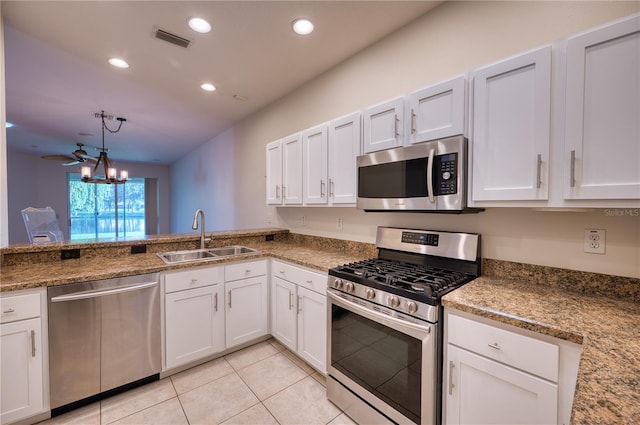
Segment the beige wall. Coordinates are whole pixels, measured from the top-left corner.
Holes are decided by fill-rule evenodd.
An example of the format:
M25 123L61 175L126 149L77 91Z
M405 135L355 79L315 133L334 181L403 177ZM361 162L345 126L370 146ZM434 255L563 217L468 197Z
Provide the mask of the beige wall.
M9 244L8 229L9 228L8 221L7 166L6 151L6 130L4 124L6 120L5 98L4 55L4 41L3 22L1 12L0 14L0 88L3 88L0 92L0 246L5 246Z
M374 242L376 225L387 225L478 232L483 235L483 257L492 258L627 276L640 277L640 217L612 216L605 210L582 212L545 212L526 209L492 209L478 215L444 216L421 214L384 214L364 213L353 208L270 208L265 205L265 145L269 142L350 112L440 81L502 58L545 44L640 11L639 2L453 2L445 3L409 25L303 86L219 137L179 162L180 169L195 169L197 157L212 151L230 151L235 162L231 165L220 157L208 157L210 166L227 170L233 193L209 186L190 196L194 201L174 205L173 217L188 216L198 207L195 199L206 197L227 205L234 210L233 216L214 223L212 230L278 225L303 233ZM582 253L583 228L598 228L607 230L606 256ZM172 172L172 188L195 183L191 177ZM180 219L171 231L184 231L188 220ZM344 217L344 230L336 230L336 217ZM304 214L306 225L299 225Z

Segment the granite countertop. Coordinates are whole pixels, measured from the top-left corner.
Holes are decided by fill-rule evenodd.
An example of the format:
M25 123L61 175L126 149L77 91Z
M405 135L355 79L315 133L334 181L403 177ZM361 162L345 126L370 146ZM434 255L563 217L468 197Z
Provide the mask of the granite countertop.
M640 417L640 306L637 302L598 295L569 292L563 288L488 277L482 277L446 295L443 299L444 306L453 308L515 326L581 344L582 348L572 412L571 424L636 424Z

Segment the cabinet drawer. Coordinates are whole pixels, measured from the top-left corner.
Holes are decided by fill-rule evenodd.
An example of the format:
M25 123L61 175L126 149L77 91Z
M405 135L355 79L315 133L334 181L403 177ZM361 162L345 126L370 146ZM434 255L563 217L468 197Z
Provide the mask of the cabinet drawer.
M272 275L283 279L324 295L327 287L327 276L324 274L314 272L282 262L277 261L273 261L272 268Z
M482 323L449 314L447 327L448 337L448 342L484 356L557 383L559 370L559 346L522 335Z
M9 296L0 298L0 323L6 323L31 318L39 317L41 309L40 300L40 294L35 293L16 296Z
M266 260L261 260L263 261L248 262L229 265L225 266L225 281L231 281L253 277L257 276L266 275L267 271L267 265Z
M179 271L165 273L165 293L169 293L183 290L196 288L223 282L223 267L208 267L206 268L196 268Z

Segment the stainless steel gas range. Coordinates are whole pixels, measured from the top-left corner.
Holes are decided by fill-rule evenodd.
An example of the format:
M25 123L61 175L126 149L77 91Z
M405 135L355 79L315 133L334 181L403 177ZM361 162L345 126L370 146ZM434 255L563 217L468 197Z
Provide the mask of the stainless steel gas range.
M379 257L336 267L330 270L327 290L328 326L327 397L357 422L363 424L407 423L426 424L439 424L441 419L442 351L442 296L479 276L481 272L480 235L465 233L379 227L376 240Z

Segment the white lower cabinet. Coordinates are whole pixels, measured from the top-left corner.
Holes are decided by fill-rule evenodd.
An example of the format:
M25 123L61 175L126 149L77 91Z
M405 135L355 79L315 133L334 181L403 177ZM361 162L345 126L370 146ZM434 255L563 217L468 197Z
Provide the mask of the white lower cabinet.
M261 261L242 263L225 266L225 285L226 315L225 319L226 323L225 330L226 348L230 348L268 334L269 330L268 321L268 295L267 264L265 260Z
M166 369L176 367L222 351L225 347L224 316L223 267L210 267L189 269L185 271L165 273L165 349Z
M280 261L274 260L272 264L272 271L271 288L272 292L271 305L271 317L272 335L284 345L322 373L326 373L326 279L326 275L312 271Z
M515 330L507 325L463 313L445 309L445 337L443 371L443 382L444 424L568 424L577 375L577 371L581 349L579 345L545 336L535 337L532 332Z
M0 325L0 423L9 424L45 412L44 361L49 357L44 355L44 348L42 314L41 306L46 305L46 298L40 293L28 293L30 294L6 296L0 298L0 310L1 314Z

